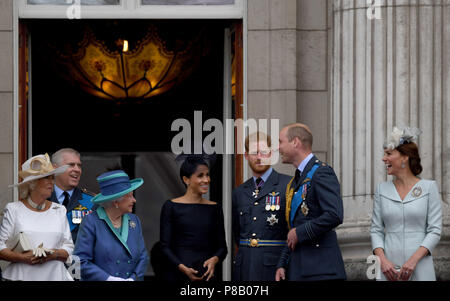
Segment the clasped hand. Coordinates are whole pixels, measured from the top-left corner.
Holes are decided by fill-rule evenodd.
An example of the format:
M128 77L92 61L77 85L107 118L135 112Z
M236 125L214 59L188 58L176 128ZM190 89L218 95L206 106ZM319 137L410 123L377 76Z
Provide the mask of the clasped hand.
M214 275L215 266L218 262L219 260L217 256L213 256L204 262L203 267L207 267L207 270L204 274L199 277L198 275L197 277L198 271L192 268L186 266L182 264L179 269L192 281L200 281L206 278L206 281L209 281Z
M413 273L417 264L415 260L410 258L401 268L398 272L393 263L386 259L381 261L381 269L387 280L392 281L405 281L409 280Z
M52 254L56 251L43 247L43 243L41 243L38 247L31 251L32 250L23 253L24 257L24 262L32 265L46 263L49 259L47 255L48 254Z

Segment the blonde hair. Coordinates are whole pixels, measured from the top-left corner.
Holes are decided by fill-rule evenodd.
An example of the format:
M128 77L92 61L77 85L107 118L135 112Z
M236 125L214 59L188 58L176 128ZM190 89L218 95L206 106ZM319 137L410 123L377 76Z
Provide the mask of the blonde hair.
M19 198L22 199L27 199L33 190L36 188L37 184L37 180L32 180L34 181L27 182L23 184L18 187L19 194Z

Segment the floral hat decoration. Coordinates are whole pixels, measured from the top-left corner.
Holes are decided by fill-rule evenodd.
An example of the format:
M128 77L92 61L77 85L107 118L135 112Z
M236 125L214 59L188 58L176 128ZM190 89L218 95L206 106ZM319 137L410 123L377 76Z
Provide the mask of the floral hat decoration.
M394 149L401 145L414 142L417 142L419 135L423 132L419 129L414 127L406 127L402 128L394 127L386 142L383 144L384 149Z
M22 182L17 183L9 186L10 187L15 187L29 182L35 180L46 177L52 175L57 175L63 173L68 169L68 165L61 166L55 169L52 164L48 154L46 153L43 155L37 155L30 158L22 164L22 168L19 172L19 177L23 179Z

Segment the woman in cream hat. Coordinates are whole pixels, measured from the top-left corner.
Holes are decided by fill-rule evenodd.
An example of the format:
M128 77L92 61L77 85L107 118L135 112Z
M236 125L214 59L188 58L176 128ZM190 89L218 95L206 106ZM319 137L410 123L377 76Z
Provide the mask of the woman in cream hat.
M66 170L68 166L62 166L56 169L52 166L49 156L45 154L32 157L23 164L19 175L23 180L11 187L18 187L20 201L7 204L4 211L4 217L0 229L0 258L10 263L3 271L2 276L4 280L29 280L44 281L53 280L58 281L73 280L65 267L64 263L72 253L74 247L66 217L66 209L61 205L48 201L53 189L54 175L62 173Z

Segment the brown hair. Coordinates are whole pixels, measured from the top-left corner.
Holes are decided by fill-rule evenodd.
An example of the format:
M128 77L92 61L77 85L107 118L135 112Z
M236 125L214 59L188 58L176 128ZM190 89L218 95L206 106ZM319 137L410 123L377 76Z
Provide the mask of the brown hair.
M251 138L253 142L253 140L256 135L256 140L257 142L265 140L269 149L271 146L271 136L262 132L254 132L246 137L245 142L245 150L248 154L249 150L249 142Z
M396 149L403 155L408 156L409 158L409 165L410 169L415 176L419 175L422 171L423 169L421 163L421 159L419 153L419 151L417 145L413 142L409 143L407 143L399 145Z

